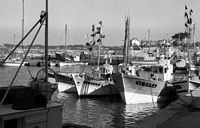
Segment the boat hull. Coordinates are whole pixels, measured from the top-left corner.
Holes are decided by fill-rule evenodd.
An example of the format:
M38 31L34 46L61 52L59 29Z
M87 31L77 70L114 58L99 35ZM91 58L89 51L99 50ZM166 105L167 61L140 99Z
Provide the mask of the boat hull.
M19 67L21 63L22 62L6 62L2 64L0 64L0 66L11 67ZM25 63L23 63L22 65L23 67Z
M110 95L114 95L119 94L116 88L114 83L110 81L102 80L86 80L82 77L78 75L72 75L72 76L74 80L78 95L81 97L86 96L99 96Z
M56 73L56 75L58 83L58 91L61 92L72 93L76 93L77 91L73 80L71 75L70 75L66 73ZM52 78L56 77L54 75L50 74L48 75Z
M120 73L121 74L114 74L113 77L114 80L117 85L117 88L120 94L123 101L127 104L133 104L144 103L157 102L157 100L158 96L161 91L165 86L165 82L153 80L151 80L139 77L130 75L124 75Z
M72 93L76 93L77 92L76 87L74 84L69 84L61 82L58 82L58 91L61 92Z

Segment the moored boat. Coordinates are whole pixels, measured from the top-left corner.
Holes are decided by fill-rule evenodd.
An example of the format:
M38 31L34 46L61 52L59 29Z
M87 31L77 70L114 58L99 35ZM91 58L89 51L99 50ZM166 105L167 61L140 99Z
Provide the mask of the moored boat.
M127 104L132 104L143 103L156 102L159 94L164 87L167 86L167 81L173 80L172 79L173 66L169 64L169 60L162 60L164 61L155 65L154 65L134 66L129 66L128 71L122 71L121 73L117 73L112 75L114 80L117 84L118 92L119 90L122 100Z
M74 80L78 95L81 97L82 96L98 96L111 95L115 95L120 93L117 90L116 86L113 81L111 77L112 69L113 69L111 65L110 66L106 65L108 66L102 67L102 69L101 76L103 76L103 77L99 77L98 74L97 74L96 78L95 75L90 75L86 73L74 74L72 74L72 76Z
M87 42L86 45L89 46L89 50L92 51L92 48L95 43L96 42L98 42L98 58L97 67L93 72L92 74L83 73L75 74L75 75L73 74L72 76L74 80L79 97L80 96L100 96L109 95L118 94L118 92L113 81L112 80L111 75L113 71L113 66L107 63L107 60L106 63L100 68L100 52L102 43L102 39L106 36L102 34L102 30L103 24L102 26L102 21L99 21L99 27L96 28L96 31L95 29L95 25L92 25L92 33L91 35L93 39L93 42ZM97 36L98 34L98 38L97 41L95 41L95 36Z
M168 81L174 80L173 79L173 66L168 59L165 59L165 55L161 56L159 60L155 59L151 61L138 61L136 62L132 61L131 63L130 54L130 23L130 19L131 18L127 17L125 23L125 32L124 49L124 53L123 57L124 59L124 63L120 65L119 65L118 69L116 73L112 74L113 79L117 86L119 92L123 101L127 104L134 104L143 103L156 102L160 93L164 87L168 85Z
M74 81L72 77L72 74L76 74L78 73L73 73L61 72L57 72L55 75L51 73L50 72L49 77L54 78L55 76L58 82L58 91L61 92L71 93L75 93L77 92Z

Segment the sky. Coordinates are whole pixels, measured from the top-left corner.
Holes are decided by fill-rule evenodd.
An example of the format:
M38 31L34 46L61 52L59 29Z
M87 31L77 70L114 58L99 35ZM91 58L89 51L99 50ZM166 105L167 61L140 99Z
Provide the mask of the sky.
M86 38L86 35L90 35L93 23L97 26L99 21L103 21L103 34L105 34L105 39L103 39L103 44L109 46L119 46L123 45L125 26L125 17L130 15L131 33L131 38L136 36L139 40L148 38L148 29L150 29L150 39L155 40L166 39L176 33L183 32L185 30L184 26L185 22L184 18L185 8L186 4L188 8L193 10L193 19L196 24L195 39L196 41L200 40L200 29L200 7L199 9L200 0L49 0L49 7L48 5L49 13L49 45L65 45L65 25L67 24L68 27L67 32L67 45L84 44L91 38ZM15 44L19 42L22 36L22 0L1 0L0 9L0 44L9 43L13 43ZM32 26L36 23L39 18L40 12L45 9L45 0L24 0L25 14L24 20L25 30L26 34ZM34 44L44 44L44 26ZM34 32L29 38L24 41L24 45L30 44L34 34Z

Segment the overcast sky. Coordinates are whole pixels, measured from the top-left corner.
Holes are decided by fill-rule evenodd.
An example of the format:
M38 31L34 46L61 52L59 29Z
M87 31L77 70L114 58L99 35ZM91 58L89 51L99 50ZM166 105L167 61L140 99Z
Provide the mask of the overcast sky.
M196 24L196 40L200 40L199 36L200 32L199 27L200 29L200 10L199 6L200 4L200 0L49 0L49 45L60 45L64 44L65 25L67 24L68 26L67 44L85 44L86 40L85 35L91 34L91 28L92 24L98 24L99 21L103 21L103 31L106 36L102 43L105 45L121 45L124 38L125 20L125 16L129 15L131 20L131 37L136 37L141 40L148 37L148 29L150 29L151 35L151 39L155 40L160 39L164 39L171 36L176 33L180 32L184 32L184 22L185 3L189 9L193 9L193 19ZM20 40L22 31L22 0L1 0L0 9L0 44L7 43L16 43ZM24 0L25 4L25 32L27 32L32 25L38 20L41 10L45 10L45 0ZM44 31L41 31L40 35L37 40L37 44L44 42L43 35ZM29 45L30 38L24 42ZM14 39L14 33L15 35L15 42Z

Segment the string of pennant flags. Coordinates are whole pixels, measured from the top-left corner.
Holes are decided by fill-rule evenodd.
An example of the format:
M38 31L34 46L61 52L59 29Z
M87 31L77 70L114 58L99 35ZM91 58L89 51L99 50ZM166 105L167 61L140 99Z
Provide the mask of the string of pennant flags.
M99 21L99 25L98 28L97 26L95 30L95 24L92 25L92 34L90 35L93 39L93 41L90 41L85 44L88 46L89 46L89 51L92 51L92 47L97 43L95 42L101 43L102 39L105 38L105 35L102 34L102 30L103 26L102 21ZM97 35L99 35L98 39L96 41L94 40Z
M192 29L191 26L194 22L192 18L192 16L193 10L191 9L188 10L187 6L185 4L185 15L184 13L185 20L185 24L186 30L184 30L188 33L190 33Z

